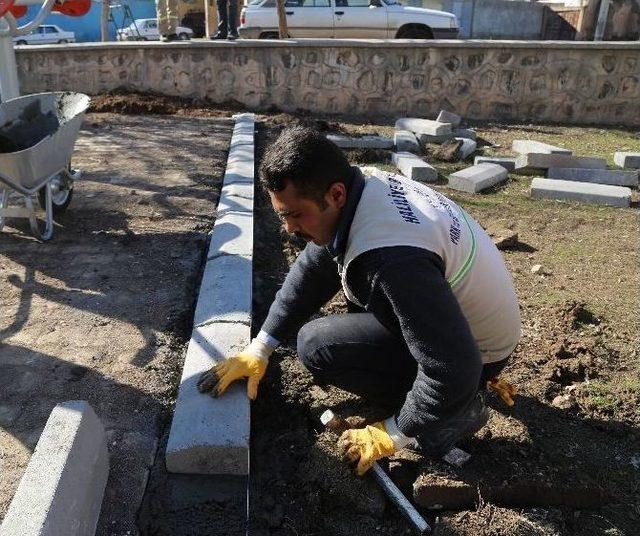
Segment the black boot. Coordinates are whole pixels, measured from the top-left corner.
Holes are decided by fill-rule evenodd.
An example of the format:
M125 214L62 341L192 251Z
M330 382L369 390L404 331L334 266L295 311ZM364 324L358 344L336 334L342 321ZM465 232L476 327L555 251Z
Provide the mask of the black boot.
M227 39L227 35L220 32L216 32L211 38L211 40L225 40Z
M479 392L466 410L459 416L443 424L441 428L423 436L418 436L415 441L415 445L408 445L407 448L430 458L438 459L443 456L461 440L471 437L487 423L489 417L489 413L485 403L485 392Z

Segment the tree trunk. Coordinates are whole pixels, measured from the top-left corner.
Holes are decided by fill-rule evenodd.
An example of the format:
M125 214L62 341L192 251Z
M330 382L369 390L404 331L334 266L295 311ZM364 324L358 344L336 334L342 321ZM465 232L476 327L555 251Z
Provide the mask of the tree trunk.
M102 42L106 42L110 40L109 35L109 19L110 5L109 0L102 0L101 17L100 22L101 34L101 38Z
M282 39L290 37L288 32L286 16L285 9L285 0L277 0L277 6L279 29L279 38Z

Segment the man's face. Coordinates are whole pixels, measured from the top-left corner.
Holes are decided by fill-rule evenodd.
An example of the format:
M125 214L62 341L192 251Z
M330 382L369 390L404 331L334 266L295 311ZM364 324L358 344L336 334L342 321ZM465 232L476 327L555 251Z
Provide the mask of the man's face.
M346 201L346 189L344 184L340 182L333 183L325 194L323 206L315 200L299 196L296 188L289 180L285 189L279 192L269 191L271 202L275 212L280 218L287 233L294 235L308 241L312 241L318 245L327 245L334 237L342 208Z

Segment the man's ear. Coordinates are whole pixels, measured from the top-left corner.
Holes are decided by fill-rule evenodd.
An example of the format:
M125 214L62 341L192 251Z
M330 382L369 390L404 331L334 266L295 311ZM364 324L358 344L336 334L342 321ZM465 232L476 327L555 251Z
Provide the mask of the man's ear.
M341 182L335 182L330 185L329 189L325 195L325 199L329 205L335 208L341 208L345 205L347 197L347 192L345 184Z

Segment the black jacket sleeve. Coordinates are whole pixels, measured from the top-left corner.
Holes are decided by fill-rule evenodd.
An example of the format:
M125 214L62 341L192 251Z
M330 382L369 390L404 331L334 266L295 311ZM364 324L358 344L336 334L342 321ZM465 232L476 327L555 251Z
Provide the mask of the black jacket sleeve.
M295 332L322 306L334 296L341 286L340 277L337 270L337 265L326 248L314 244L310 242L297 258L286 277L282 287L277 293L274 301L271 306L267 317L261 329L280 341L284 340L290 335Z
M347 274L349 287L367 311L372 312L385 327L403 339L418 364L417 376L396 419L400 431L410 437L428 433L431 426L455 416L469 404L477 392L482 366L480 355L468 324L452 291L444 276L444 266L439 256L424 249L404 246L370 250L352 261Z

